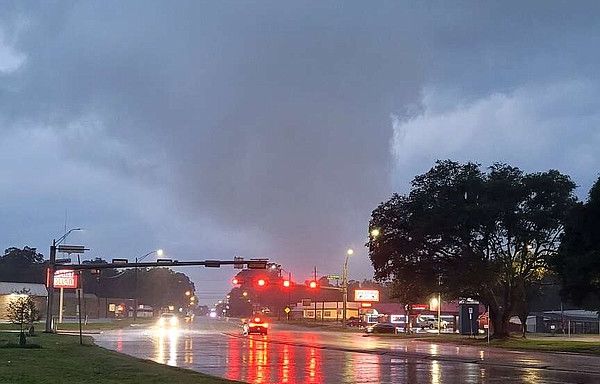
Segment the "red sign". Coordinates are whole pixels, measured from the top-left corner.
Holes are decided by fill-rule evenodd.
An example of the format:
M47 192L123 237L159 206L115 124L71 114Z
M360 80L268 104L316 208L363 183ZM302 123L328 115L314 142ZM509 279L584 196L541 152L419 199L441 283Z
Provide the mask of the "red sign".
M426 310L428 309L428 305L426 304L413 304L412 306L412 310L419 311Z
M57 270L54 274L54 288L66 288L73 289L78 288L78 274L73 270Z

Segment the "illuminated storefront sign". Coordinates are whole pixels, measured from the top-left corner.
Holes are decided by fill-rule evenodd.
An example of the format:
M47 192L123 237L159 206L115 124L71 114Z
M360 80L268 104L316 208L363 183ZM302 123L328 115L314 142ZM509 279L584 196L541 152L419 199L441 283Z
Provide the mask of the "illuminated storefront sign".
M355 290L354 301L361 302L378 302L379 300L379 291L377 290Z

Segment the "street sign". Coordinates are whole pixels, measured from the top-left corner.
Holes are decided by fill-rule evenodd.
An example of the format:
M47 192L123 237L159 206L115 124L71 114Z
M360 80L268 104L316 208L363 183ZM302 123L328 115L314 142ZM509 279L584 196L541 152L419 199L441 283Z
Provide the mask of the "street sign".
M78 288L78 274L73 270L57 270L54 274L54 288L64 288L71 289Z
M247 265L248 269L266 269L267 267L267 260L265 259L263 260L251 260L247 262Z
M243 263L244 260L243 257L236 257L238 256L234 257L234 261L236 262L234 265L234 269L243 269L244 264Z
M220 261L216 260L206 260L205 265L205 267L214 268L220 268L220 265L221 267Z
M57 247L57 251L61 253L78 253L78 254L82 253L86 250L85 246L77 245L60 245Z
M290 314L288 313L292 311L291 310L289 307L285 307L284 311L286 314Z
M329 274L331 275L327 275L327 279L330 280L339 280L342 278L338 275L334 274Z

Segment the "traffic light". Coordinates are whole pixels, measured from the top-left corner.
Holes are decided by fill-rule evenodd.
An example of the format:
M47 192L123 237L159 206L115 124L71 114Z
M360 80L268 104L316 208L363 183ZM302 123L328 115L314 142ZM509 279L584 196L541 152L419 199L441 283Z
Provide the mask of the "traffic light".
M266 281L265 280L261 278L261 280L260 278L257 282L257 285L260 287L264 287L266 285Z
M309 288L313 289L317 288L317 282L313 280L309 282Z
M291 283L290 281L286 279L286 280L283 281L283 287L288 288L290 287Z

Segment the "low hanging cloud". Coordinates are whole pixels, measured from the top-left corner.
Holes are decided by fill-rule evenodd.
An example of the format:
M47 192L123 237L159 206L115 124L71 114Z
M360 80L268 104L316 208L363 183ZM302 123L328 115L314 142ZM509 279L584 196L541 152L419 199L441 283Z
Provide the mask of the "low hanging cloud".
M528 171L540 171L554 168L571 175L575 181L581 185L580 195L585 196L600 167L600 128L600 90L597 84L582 79L552 84L523 86L506 93L496 93L467 102L449 101L447 97L456 97L450 92L441 92L431 88L426 90L422 99L422 112L403 119L397 115L392 116L394 135L392 143L392 153L395 159L395 184L402 189L406 189L414 174L426 171L436 159L454 159L462 161L475 161L487 166L495 162L506 162Z

